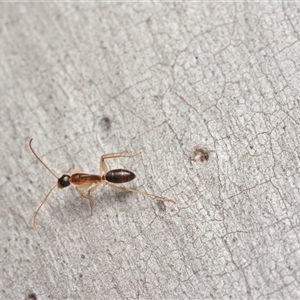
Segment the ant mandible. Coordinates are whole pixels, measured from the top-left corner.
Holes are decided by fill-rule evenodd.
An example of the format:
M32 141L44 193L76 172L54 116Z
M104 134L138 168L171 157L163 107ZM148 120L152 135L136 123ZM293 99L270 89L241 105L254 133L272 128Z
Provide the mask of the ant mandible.
M90 207L90 216L92 216L93 210L93 202L91 194L97 187L100 184L107 185L112 188L144 195L159 199L163 201L171 202L175 204L175 200L145 192L116 185L117 184L132 181L136 177L134 173L125 169L120 169L108 170L105 160L114 158L127 157L132 157L141 153L139 152L132 155L123 155L128 151L126 150L120 153L110 153L102 155L100 159L100 175L87 174L79 170L70 168L68 171L62 171L67 173L59 177L42 161L32 148L32 142L33 138L31 138L29 142L29 148L34 155L40 162L53 176L57 178L57 182L50 190L35 212L33 220L33 224L36 231L37 231L36 224L36 218L39 211L48 198L49 196L56 186L61 189L67 187L72 184L80 195L89 201ZM82 190L87 190L87 194L84 194Z

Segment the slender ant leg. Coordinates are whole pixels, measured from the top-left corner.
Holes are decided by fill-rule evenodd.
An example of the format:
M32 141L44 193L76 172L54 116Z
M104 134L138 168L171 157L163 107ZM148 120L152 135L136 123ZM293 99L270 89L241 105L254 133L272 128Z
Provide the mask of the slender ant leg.
M177 203L173 200L165 197L159 196L152 194L150 194L144 191L141 191L124 187L118 186L117 185L106 182L106 184L112 188L121 190L131 192L148 196L159 199L163 201L164 201L170 202L175 204Z
M92 216L93 210L93 201L91 196L91 192L92 192L96 189L98 185L97 185L90 187L88 190L88 194L86 195L77 187L75 187L76 191L83 197L89 201L90 207L90 216Z
M124 157L133 157L141 154L141 151L138 152L134 154L130 155L123 155L128 152L126 148L123 152L117 153L110 153L102 155L100 159L100 176L102 176L106 174L109 171L105 161L107 159L117 158Z

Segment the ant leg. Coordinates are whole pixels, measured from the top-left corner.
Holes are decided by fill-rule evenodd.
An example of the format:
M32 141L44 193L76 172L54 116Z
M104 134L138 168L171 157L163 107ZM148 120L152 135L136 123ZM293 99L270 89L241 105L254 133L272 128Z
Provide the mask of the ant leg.
M91 195L91 194L98 186L98 184L93 184L88 190L88 195L91 207L90 216L92 216L93 210L92 212L93 208L93 201Z
M104 183L106 184L112 188L135 193L140 194L147 196L148 196L159 199L163 201L171 202L175 204L177 203L174 200L164 197L152 194L150 194L144 191L141 191L133 189L123 187L119 186L106 182Z
M81 170L72 168L67 169L69 170L63 171L62 172L67 174L72 175L76 173L85 173Z
M117 153L110 153L102 155L100 159L100 176L101 176L105 175L108 171L108 168L105 161L107 159L117 158L124 157L132 157L141 154L141 151L138 152L132 155L123 155L127 152L126 148L123 152Z
M100 175L104 175L108 172L108 168L104 160L107 159L112 158L116 158L121 156L125 153L127 152L126 148L123 152L117 153L110 153L102 155L100 159Z
M78 187L75 187L76 191L84 198L88 200L90 205L90 216L92 216L93 208L93 201L91 196L90 193L94 188L97 187L97 186L94 187L92 187L88 190L88 194L87 196L85 195L84 194Z

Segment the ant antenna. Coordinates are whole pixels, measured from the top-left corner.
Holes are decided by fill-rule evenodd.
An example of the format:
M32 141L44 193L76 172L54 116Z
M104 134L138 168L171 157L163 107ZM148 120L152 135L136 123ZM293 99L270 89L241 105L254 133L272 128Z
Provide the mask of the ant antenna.
M59 179L57 175L41 160L38 156L33 149L31 143L32 145L32 142L33 138L31 138L29 142L29 146L31 151L35 156L42 164L52 175L58 179Z
M36 225L36 218L38 213L40 209L46 201L53 190L57 185L56 183L50 190L42 202L39 206L37 210L35 212L33 220L34 229L37 231L38 231Z
M39 206L38 208L35 212L33 220L34 229L37 231L36 222L36 218L38 213L40 209L46 201L53 190L57 185L57 182L50 190L42 202ZM35 152L32 147L32 142L33 138L31 138L29 142L29 147L31 151L34 155L40 162L52 175L58 179L59 179L57 175L43 162Z

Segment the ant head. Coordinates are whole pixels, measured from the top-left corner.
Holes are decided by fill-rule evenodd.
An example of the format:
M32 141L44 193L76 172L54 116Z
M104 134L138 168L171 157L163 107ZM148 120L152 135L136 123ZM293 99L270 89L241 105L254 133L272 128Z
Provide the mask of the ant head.
M59 178L57 182L57 186L58 188L62 188L66 187L70 185L70 176L68 175L64 175L66 174L63 175Z

